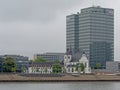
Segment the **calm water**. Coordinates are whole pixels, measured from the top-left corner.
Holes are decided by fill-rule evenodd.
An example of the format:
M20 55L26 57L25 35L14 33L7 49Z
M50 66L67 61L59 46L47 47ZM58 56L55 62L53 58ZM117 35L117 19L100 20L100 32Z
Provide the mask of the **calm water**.
M120 82L73 82L67 83L67 82L65 83L0 83L0 90L120 90Z

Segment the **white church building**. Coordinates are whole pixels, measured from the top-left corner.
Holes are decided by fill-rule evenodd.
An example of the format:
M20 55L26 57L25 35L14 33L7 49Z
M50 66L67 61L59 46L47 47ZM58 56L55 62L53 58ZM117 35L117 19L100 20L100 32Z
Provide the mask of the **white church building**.
M79 53L79 55L73 56L72 54L68 54L64 55L64 67L66 71L66 73L72 73L70 74L79 73L86 73L87 74L91 73L91 68L89 66L89 60L88 60L86 55L84 52L81 56ZM81 65L81 63L84 67L84 68L83 72L80 67L78 70L76 70L77 64ZM75 57L77 56L77 58ZM79 56L79 57L78 58L78 56Z

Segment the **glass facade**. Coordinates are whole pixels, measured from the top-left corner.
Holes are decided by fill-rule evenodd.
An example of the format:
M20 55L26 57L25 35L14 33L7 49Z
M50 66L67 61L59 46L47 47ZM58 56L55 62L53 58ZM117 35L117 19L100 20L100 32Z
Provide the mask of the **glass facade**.
M73 52L75 52L79 47L79 14L72 14L74 15L67 16L66 20L67 22L66 21L67 28L66 26L67 33L66 31L67 36L66 34L67 44L66 45L67 49L72 47Z
M22 72L22 68L25 67L27 70L29 63L28 57L26 57L18 55L0 55L0 72L4 71L3 70L3 65L2 67L3 61L4 59L8 57L10 57L14 59L15 59L16 65L17 67L16 72Z
M80 17L78 19L78 23L79 23L77 35L76 34L72 34L71 36L78 37L77 42L77 47L74 45L75 43L74 44L75 40L77 39L73 39L72 43L71 40L67 39L67 48L68 48L69 44L68 42L71 42L71 44L72 49L76 48L78 48L83 51L85 51L87 55L90 62L90 65L93 69L96 65L96 63L101 63L101 68L105 68L106 64L106 61L113 61L114 57L114 10L112 9L97 7L91 7L83 9L82 9L80 14L75 14ZM69 37L70 38L68 35L70 31L71 30L67 29L67 38ZM71 17L72 15L68 16L66 17ZM76 25L74 24L75 26L72 27L76 27ZM66 27L69 28L69 26ZM74 19L73 22L75 21ZM76 28L75 30L77 31ZM75 32L74 29L73 31ZM73 16L75 16L74 14ZM68 24L68 21L67 22Z
M55 62L53 61L59 60L61 63L64 59L64 53L44 53L42 54L36 54L34 55L34 59L38 59L36 58L40 57L50 61L51 62Z

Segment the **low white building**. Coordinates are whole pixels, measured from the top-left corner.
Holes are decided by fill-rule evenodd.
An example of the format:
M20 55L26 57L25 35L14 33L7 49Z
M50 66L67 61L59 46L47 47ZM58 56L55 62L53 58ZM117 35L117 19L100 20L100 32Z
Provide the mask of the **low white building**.
M70 54L68 54L64 55L64 66L66 70L66 73L84 73L82 72L87 73L91 73L91 68L89 66L89 60L88 60L86 55L84 52L81 57L79 59L77 58L79 60L75 60L77 59L75 58ZM77 64L79 64L77 65L83 64L84 68L84 71L82 71L79 67L78 70L76 70Z
M52 66L53 68L53 63L47 62L43 63L33 63L29 66L28 71L28 73L33 74L33 73L36 74L48 74L52 73L53 69Z

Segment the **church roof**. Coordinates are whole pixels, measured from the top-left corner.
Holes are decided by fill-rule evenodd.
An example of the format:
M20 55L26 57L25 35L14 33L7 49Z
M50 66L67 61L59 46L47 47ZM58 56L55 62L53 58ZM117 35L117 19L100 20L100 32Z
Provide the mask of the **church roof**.
M79 51L77 52L73 54L72 53L72 58L71 62L78 62L82 55L83 54Z
M73 53L71 48L69 49L68 47L66 54L67 55L71 55L72 57L70 62L79 62L81 60L85 60L83 61L87 60L88 62L87 56L85 52L78 49L78 51Z
M85 52L81 53L77 52L79 53L76 53L73 55L72 56L71 62L75 62L84 61L88 61L88 60L87 56Z
M82 56L79 61L88 61L86 54L83 53Z

